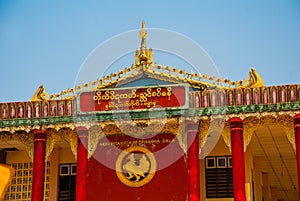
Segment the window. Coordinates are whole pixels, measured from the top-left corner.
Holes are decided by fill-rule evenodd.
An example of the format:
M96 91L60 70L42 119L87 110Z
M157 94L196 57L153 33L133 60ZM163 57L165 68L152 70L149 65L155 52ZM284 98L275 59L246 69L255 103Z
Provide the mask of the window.
M217 157L217 168L227 168L227 162L226 157Z
M77 165L75 164L61 164L59 168L59 185L58 200L60 201L64 200L65 201L75 201L76 187L76 169Z
M206 158L206 168L209 168L207 169L212 168L216 168L216 161L215 163L216 159L214 158Z
M70 165L60 165L60 176L69 176L70 174Z
M233 190L232 169L232 160L231 156L216 156L214 157L206 157L205 159L205 163L206 191L206 197L209 198L229 198L233 197Z

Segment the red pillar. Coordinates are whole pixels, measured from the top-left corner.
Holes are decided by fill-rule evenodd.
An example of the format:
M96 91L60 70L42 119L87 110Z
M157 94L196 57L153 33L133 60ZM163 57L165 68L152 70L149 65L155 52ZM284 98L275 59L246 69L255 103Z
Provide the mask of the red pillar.
M245 191L245 166L244 157L243 136L243 121L239 118L233 118L229 120L230 124L231 136L232 160L233 181L234 195L234 200L237 201L244 201L246 200Z
M297 167L298 183L298 189L300 189L300 114L299 114L294 117L294 123L295 137L296 151ZM298 195L299 197L299 201L300 199L300 193Z
M88 161L87 159L88 153L87 149L88 145L88 131L87 129L83 127L79 127L78 129L77 127L78 137L77 156L77 163L76 182L76 201L86 201L86 197L87 171L87 167Z
M200 201L200 184L199 179L200 181L200 177L199 170L200 172L199 165L199 146L198 127L198 123L190 122L188 122L187 127L187 141L189 146L188 153L188 195L188 201Z
M32 195L31 200L34 201L43 201L44 197L44 189L45 173L45 169L46 141L46 131L36 130L34 132L34 155L33 166L32 187Z

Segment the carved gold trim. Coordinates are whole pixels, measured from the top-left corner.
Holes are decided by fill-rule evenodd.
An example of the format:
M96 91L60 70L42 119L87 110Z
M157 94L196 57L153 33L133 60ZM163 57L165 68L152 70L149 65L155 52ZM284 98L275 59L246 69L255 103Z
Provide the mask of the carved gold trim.
M34 133L35 132L31 131L28 133L24 131L18 131L11 135L13 136L11 140L19 141L23 143L25 145L26 149L26 150L28 154L31 158L33 161L34 149Z
M78 139L78 135L76 131L77 130L73 130L69 128L63 128L59 130L60 135L62 139L66 140L70 145L71 150L77 160L77 149Z
M187 153L188 148L187 147L187 141L186 128L186 124L182 124L181 123L180 128L177 135L176 136L176 137L178 141L179 145L185 154L186 153Z
M204 145L207 139L209 127L210 127L210 120L208 119L202 119L200 120L199 133L199 148L201 149Z
M274 125L279 127L283 130L292 146L293 146L294 150L296 149L295 142L295 138L294 123L293 116L297 114L294 112L283 112L275 113L277 112L273 112L271 113L257 113L257 115L251 115L247 114L243 115L234 115L243 119L243 129L244 147L244 151L246 151L248 145L250 144L254 131L261 127L271 126ZM225 126L222 132L222 135L225 143L229 148L231 151L231 137L228 120L227 122L226 120Z
M224 127L221 134L225 143L231 152L231 136L230 129L230 125L228 121L227 121L224 123Z
M101 128L104 135L122 135L128 133L130 133L130 135L135 137L139 137L145 134L156 133L169 133L175 135L177 135L179 131L180 127L180 122L181 122L180 118L167 118L165 119L157 119L135 120L120 120L114 121L100 122L99 124Z
M61 138L59 134L59 132L54 129L48 129L46 135L47 133L46 146L46 161L50 155L51 154L54 147L55 143L61 139Z
M88 138L88 158L90 158L93 154L97 148L97 146L100 140L105 137L105 136L99 124L98 126L94 126L89 129Z
M40 125L30 126L8 127L0 128L0 140L5 141L14 140L22 142L25 146L30 157L33 158L34 138L33 130L38 129L43 129L48 130L47 136L46 157L50 155L56 142L61 139L66 140L70 145L71 150L76 159L77 151L77 136L76 127L83 126L89 130L88 151L88 157L92 156L96 148L99 141L106 135L123 135L127 133L133 134L137 132L137 136L149 133L169 133L176 136L180 146L185 154L187 150L187 143L185 121L190 120L200 121L199 132L199 148L203 147L207 139L208 134L216 131L220 132L226 145L231 151L231 139L229 125L227 120L233 117L239 117L243 120L244 150L245 151L250 143L252 138L253 132L260 127L275 125L280 127L285 133L289 141L295 149L295 135L294 131L293 118L300 111L283 111L279 112L250 113L240 114L232 114L224 116L218 117L203 116L195 118L191 117L166 118L162 119L130 120L125 120L121 122L112 121L98 122L86 122L59 124L54 124L39 126Z

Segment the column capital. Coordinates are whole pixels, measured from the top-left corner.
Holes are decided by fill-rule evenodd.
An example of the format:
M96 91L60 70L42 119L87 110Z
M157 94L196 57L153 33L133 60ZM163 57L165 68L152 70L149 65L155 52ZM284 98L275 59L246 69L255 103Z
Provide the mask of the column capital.
M37 140L46 140L46 138L47 130L35 129L34 132L34 139Z
M89 129L83 126L79 126L75 128L77 129L75 130L80 131L87 131Z
M86 127L80 126L76 128L78 136L78 138L86 138L88 135L88 129Z
M241 118L237 117L233 117L229 119L230 124L231 123L236 122L241 122L242 124L243 120Z
M243 130L243 120L238 117L234 117L230 119L229 120L230 126L230 130Z
M198 132L199 128L199 121L197 122L190 120L186 120L186 128L188 132L195 131L193 132Z
M34 129L34 133L37 134L46 134L47 132L47 130L45 129Z
M296 114L294 117L294 119L300 119L300 114Z
M295 127L300 127L300 114L298 114L294 116L294 127L297 128Z

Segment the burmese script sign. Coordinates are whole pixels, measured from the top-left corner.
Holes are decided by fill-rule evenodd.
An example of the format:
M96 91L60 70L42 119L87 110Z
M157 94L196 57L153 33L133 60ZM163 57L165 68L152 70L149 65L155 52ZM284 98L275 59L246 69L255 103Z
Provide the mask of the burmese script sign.
M176 85L168 85L166 86L145 87L125 88L103 89L95 91L86 92L82 92L79 96L77 100L79 103L79 112L82 113L100 112L111 111L137 110L155 108L182 108L187 107L188 90L188 86Z

